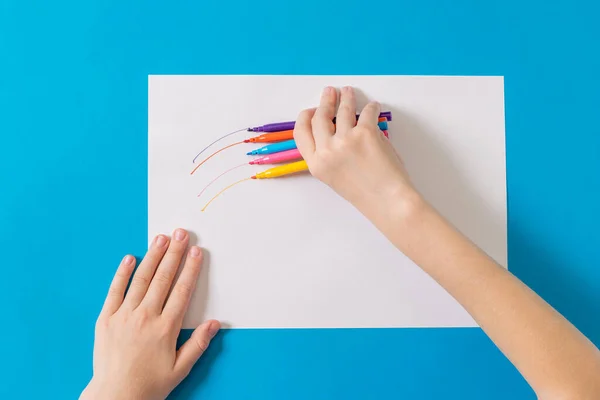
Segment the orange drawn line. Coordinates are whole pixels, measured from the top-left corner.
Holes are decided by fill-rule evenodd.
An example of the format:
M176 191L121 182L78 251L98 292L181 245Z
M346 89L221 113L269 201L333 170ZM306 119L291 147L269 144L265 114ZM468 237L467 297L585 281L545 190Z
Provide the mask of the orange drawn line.
M238 181L226 187L214 196L201 210L203 213L209 205L218 197L223 193L234 186L242 182L247 181L253 179L250 177Z

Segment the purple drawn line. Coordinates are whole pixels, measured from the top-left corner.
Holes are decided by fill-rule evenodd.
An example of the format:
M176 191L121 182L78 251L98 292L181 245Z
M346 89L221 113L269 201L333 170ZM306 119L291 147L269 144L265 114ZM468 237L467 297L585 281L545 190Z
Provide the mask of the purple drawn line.
M243 132L247 131L248 128L244 128L244 129L237 130L233 132L227 134L217 139L203 149L194 157L193 162L194 163L199 156L210 147L219 141L236 133Z

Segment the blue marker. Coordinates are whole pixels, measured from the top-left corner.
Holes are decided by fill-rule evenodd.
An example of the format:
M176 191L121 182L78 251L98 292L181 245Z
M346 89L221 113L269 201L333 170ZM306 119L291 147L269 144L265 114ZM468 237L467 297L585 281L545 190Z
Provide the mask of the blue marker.
M259 155L270 154L290 150L297 148L295 140L288 140L283 142L273 143L259 148L247 153L247 155Z
M379 122L378 125L380 129L380 130L384 131L382 130L388 130L388 126L387 121L381 121L383 122Z

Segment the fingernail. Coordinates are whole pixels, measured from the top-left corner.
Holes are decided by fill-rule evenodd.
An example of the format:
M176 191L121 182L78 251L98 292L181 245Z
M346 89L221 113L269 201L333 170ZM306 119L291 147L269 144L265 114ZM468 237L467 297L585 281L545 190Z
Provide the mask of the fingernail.
M329 86L324 89L324 93L325 95L329 95L333 93L334 88Z
M200 256L201 252L201 250L199 247L195 246L193 246L192 248L191 246L190 253L191 257L192 257L196 258Z
M186 232L182 229L177 229L174 234L174 236L177 241L181 241L185 239L186 235Z
M211 338L213 338L218 332L220 328L220 324L218 322L212 321L214 322L211 322L208 328L208 332Z
M167 242L167 238L163 235L158 235L155 240L155 245L158 247L163 247Z
M128 256L125 256L122 262L125 265L130 265L134 261L134 257L130 255L126 255Z

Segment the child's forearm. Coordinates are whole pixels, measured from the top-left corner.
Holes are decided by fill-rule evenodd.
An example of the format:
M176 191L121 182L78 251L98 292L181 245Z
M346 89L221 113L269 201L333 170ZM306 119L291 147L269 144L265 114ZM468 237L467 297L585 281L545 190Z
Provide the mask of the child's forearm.
M335 89L329 86L323 91L319 107L302 111L296 122L294 136L299 149L313 175L328 185L350 202L368 218L401 250L457 299L522 373L540 397L549 398L600 399L600 352L566 320L510 273L499 266L456 230L420 198L413 187L399 155L377 126L381 106L373 101L364 107L357 123L356 118L356 97L351 87L342 88L339 98ZM337 125L331 122L335 116Z
M600 399L600 352L591 342L563 317L518 279L496 263L454 228L419 196L415 194L407 201L405 196L390 209L369 216L390 241L444 287L472 316L486 333L523 375L540 398L581 399Z

